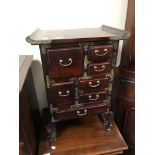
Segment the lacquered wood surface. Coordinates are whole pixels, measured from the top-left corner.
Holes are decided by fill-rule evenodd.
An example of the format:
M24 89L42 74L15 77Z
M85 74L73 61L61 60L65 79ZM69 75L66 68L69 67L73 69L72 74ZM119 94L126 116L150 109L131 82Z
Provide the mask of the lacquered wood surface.
M135 69L134 68L126 67L128 66L120 68L120 73L119 77L122 79L125 79L133 82L134 84L135 80Z
M127 149L127 146L118 129L114 122L113 123L113 130L109 132L105 131L103 125L103 124L99 118L99 117L96 116L94 117L85 118L77 120L72 120L58 124L58 128L57 126L58 132L57 139L55 144L56 148L55 150L51 150L51 147L45 138L44 132L42 132L41 139L39 147L39 155L42 155L46 153L50 153L50 155L107 155L118 154Z
M88 73L86 74L91 75L95 75L99 74L108 73L108 75L111 71L111 64L107 62L103 62L105 63L94 63L88 64L88 72L87 70Z
M135 72L132 67L132 69L128 69L128 67L123 67L125 68L121 68L120 73L120 79L119 90L120 88L119 95L119 107L117 115L116 114L117 122L118 126L127 143L133 148L135 147Z
M90 104L89 105L74 109L71 109L59 111L55 111L55 119L58 120L66 120L70 119L81 118L95 115L107 112L108 110L108 106L104 104L104 101L102 105L101 103L103 102L97 102L100 104L96 105ZM79 110L79 115L78 113Z
M74 104L75 100L74 102L75 98L75 92L74 88L75 90L74 86L75 87L73 82L63 82L59 83L54 83L52 86L51 90L51 94L53 101L53 105L57 107L59 109L63 109L70 108L71 105Z
M90 46L88 50L88 60L91 61L98 62L103 61L107 61L111 56L113 47L112 49L112 45L101 45L99 46Z
M92 93L80 95L80 103L86 103L90 104L94 102L95 101L102 101L106 99L107 99L107 92L103 91L102 92L96 93Z
M109 79L107 78L101 77L103 78L90 79L80 80L79 85L79 90L81 93L82 94L97 92L102 91L109 86Z
M48 55L49 67L50 76L52 79L57 78L62 78L71 77L82 76L84 71L84 52L82 47L76 47L72 48L68 48L56 49L51 49L47 50Z
M130 82L121 80L120 89L120 96L126 99L130 100L134 100L135 98L135 84Z

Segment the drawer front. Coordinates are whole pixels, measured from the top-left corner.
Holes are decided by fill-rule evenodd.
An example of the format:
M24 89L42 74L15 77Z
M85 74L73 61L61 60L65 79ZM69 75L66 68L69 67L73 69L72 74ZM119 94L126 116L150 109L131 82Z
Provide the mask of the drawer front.
M101 79L96 79L84 80L80 80L79 85L79 90L81 94L91 93L92 92L97 92L105 90L103 89L109 87L109 78L99 78Z
M101 93L96 93L88 94L80 95L80 103L90 103L90 104L95 102L98 101L102 101L106 99L107 99L107 92L99 92Z
M108 63L98 63L88 64L87 73L89 75L96 75L105 73L109 73L107 74L111 73L111 67L110 63L106 62Z
M48 55L49 67L50 77L54 79L55 78L60 78L73 77L82 76L84 71L84 57L83 48L81 47L74 47L76 48L71 48L55 49L51 49L47 50Z
M102 45L100 46L90 46L88 50L88 60L91 61L104 61L109 59L110 57L111 59L112 50L112 48L113 50L112 45Z
M104 104L99 104L101 105L87 107L73 110L69 109L71 110L61 111L57 111L55 112L55 116L56 120L64 120L69 119L78 118L86 116L94 115L102 113L107 112L108 108L109 107Z
M52 97L54 106L58 108L59 109L66 109L70 108L71 105L74 104L75 96L75 92L74 83L72 82L64 82L62 83L56 83L52 85Z
M131 108L133 109L128 109L126 113L124 125L123 132L123 134L126 140L130 145L134 146L135 144L135 108Z
M121 81L120 79L120 96L127 99L135 99L135 83L131 81L127 81L122 79Z

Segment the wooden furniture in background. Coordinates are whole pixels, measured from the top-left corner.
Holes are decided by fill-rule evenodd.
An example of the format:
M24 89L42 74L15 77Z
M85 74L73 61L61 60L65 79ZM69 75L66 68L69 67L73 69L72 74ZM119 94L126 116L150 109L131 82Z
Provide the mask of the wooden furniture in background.
M90 116L90 117L73 120L66 121L57 124L58 135L55 143L56 149L51 149L52 144L49 143L45 134L45 127L47 122L48 124L48 118L47 114L48 109L44 109L42 116L43 116L43 123L44 125L41 133L41 137L39 147L39 155L47 154L50 155L107 155L122 154L124 150L128 148L115 123L113 121L113 130L108 132L104 130L104 127L100 120L100 118L96 116Z
M127 30L131 32L131 34L130 39L123 41L122 55L121 62L120 66L131 66L129 67L134 68L135 66L135 0L128 0L128 5L127 14L125 26L125 30Z
M118 104L119 102L119 104L115 110L119 112L116 115L116 124L117 122L119 128L129 147L129 150L125 153L131 155L132 155L136 154L134 153L135 143L135 0L128 0L128 5L126 21L125 26L125 30L127 30L131 31L131 35L129 40L127 40L123 41L122 55L121 62L120 67L121 65L120 76L118 72L118 74L116 84L120 88L120 92L116 95L119 99Z
M116 116L117 124L120 130L128 145L132 152L133 152L132 155L134 154L135 142L135 71L129 68L125 68L125 67L120 69L120 74L119 97L119 103L118 112Z
M113 115L110 110L110 106L112 89L113 84L114 72L116 66L116 62L118 50L119 40L124 40L130 37L130 33L129 32L106 26L103 26L99 28L77 29L71 30L37 30L25 39L33 45L39 45L40 49L45 82L48 101L50 111L51 115L51 120L47 127L48 134L49 140L53 141L56 134L55 126L57 122L66 120L82 118L86 116L99 115L102 117L103 123L106 130L111 130L112 126L112 121Z
M33 56L23 55L21 56L19 56L19 154L22 155L36 155L37 153L38 148L37 147L39 138L40 130L40 125L41 121L39 109L35 91L34 84L30 67L31 65L32 60Z

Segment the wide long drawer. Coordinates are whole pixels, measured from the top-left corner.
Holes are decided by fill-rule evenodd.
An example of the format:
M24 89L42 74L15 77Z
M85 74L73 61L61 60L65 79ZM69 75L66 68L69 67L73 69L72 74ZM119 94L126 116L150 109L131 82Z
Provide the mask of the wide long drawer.
M61 111L55 111L55 119L58 120L65 120L70 119L83 117L87 116L94 115L107 112L108 108L108 106L104 104L100 104L100 105L85 107L77 109L72 109Z

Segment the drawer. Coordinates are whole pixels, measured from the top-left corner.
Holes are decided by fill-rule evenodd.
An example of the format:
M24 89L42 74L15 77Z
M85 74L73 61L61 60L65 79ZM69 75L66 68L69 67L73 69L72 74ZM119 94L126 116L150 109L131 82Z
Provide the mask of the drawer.
M107 63L96 63L88 64L87 73L89 75L94 75L106 73L109 74L111 73L111 67L110 63L106 62Z
M95 102L98 101L103 101L107 99L107 92L101 92L97 93L93 93L89 94L80 95L80 103L90 103L90 104Z
M110 57L111 59L112 50L112 48L113 50L112 45L102 45L100 46L89 46L88 53L88 60L91 61L104 61L109 59Z
M62 111L55 111L55 119L58 120L65 120L69 119L78 118L86 116L96 115L98 114L107 112L108 108L108 106L104 104L99 104L101 105L94 106L84 107L86 108L74 109L75 110L71 109Z
M49 72L50 76L52 79L59 78L73 77L82 76L84 71L84 58L83 47L74 47L76 48L71 48L53 49L49 49L47 50L49 65Z
M120 81L120 95L118 96L128 99L135 99L135 82L122 79Z
M52 95L53 105L59 109L65 109L70 108L71 105L74 104L75 96L75 92L74 83L72 82L64 82L60 83L56 83L52 85L52 93L51 91Z
M92 92L97 92L105 90L103 89L109 87L109 78L99 78L97 79L82 80L80 80L79 85L79 90L81 94L84 94Z

